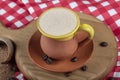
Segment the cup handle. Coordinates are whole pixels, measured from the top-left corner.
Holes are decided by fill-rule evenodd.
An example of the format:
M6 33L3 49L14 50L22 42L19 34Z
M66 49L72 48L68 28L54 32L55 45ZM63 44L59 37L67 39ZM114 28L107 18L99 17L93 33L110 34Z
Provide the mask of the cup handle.
M85 31L89 33L89 38L92 39L93 39L94 35L94 30L92 26L88 24L82 24L79 29L80 30L81 30Z
M76 39L78 43L82 42L89 38L89 39L93 39L94 35L94 29L92 28L93 27L88 24L82 24L79 29L77 33L76 34L75 39Z

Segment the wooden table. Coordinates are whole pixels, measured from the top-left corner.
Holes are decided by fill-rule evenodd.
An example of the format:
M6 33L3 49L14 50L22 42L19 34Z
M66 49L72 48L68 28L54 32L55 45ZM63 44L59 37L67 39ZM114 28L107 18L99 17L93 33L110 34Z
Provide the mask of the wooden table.
M35 65L29 57L28 54L28 47L29 41L31 37L37 30L36 26L35 21L32 22L24 28L17 30L15 30L7 29L3 27L5 25L1 24L0 25L0 36L3 36L8 38L12 40L16 45L16 53L15 58L16 56L16 62L19 68L24 75L30 80L103 80L103 79L112 69L116 62L117 56L117 44L113 34L111 30L104 24L100 21L93 17L85 14L79 13L81 21L81 23L87 23L91 25L92 25L95 30L95 36L93 40L94 44L94 48L92 57L90 59L87 63L88 68L87 71L84 72L80 70L77 70L71 73L71 76L67 77L65 77L63 73L58 73L47 71L43 69L42 69ZM103 42L104 41L108 43L108 46L106 47L102 47L98 44L101 42Z

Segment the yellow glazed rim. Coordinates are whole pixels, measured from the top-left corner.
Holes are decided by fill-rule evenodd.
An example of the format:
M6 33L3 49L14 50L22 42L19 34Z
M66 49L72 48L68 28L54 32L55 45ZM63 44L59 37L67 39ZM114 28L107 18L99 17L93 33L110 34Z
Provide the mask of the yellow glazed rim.
M52 8L47 10L43 13L42 13L40 17L38 18L37 23L37 27L38 29L42 34L43 35L47 37L55 39L62 40L62 39L65 40L73 38L74 34L78 29L80 25L80 19L78 15L77 16L77 12L76 14L73 10L66 8L62 7L58 7L56 8ZM50 10L57 9L62 9L60 8L68 10L74 14L76 16L77 22L76 28L71 32L64 35L58 36L56 36L48 34L41 29L39 23L41 16L45 14L44 13L45 13Z
M88 32L90 36L90 39L93 39L95 31L94 33L94 31L93 27L91 25L87 24L82 24L79 29L80 30L82 30Z

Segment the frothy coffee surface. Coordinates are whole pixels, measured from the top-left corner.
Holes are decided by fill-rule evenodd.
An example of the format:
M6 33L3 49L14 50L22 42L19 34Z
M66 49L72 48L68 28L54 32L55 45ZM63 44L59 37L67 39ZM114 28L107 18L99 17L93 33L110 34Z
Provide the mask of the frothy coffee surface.
M59 36L67 34L73 31L77 25L77 18L74 13L66 9L62 8L57 8L55 9L51 9L42 14L42 16L40 18L39 23L40 27L45 33L55 36Z

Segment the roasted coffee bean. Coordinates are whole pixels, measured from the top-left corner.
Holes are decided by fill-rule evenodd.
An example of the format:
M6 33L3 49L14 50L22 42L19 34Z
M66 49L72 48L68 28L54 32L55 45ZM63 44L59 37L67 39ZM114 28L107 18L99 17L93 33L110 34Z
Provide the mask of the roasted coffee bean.
M86 65L82 67L81 68L82 71L86 71L88 67Z
M114 80L114 78L113 77L109 77L109 79L107 80Z
M77 62L78 61L77 57L73 57L71 60L71 62Z
M52 64L53 63L53 59L49 57L48 57L46 61L47 64Z
M47 60L48 56L44 54L43 57L42 55L43 60Z
M101 42L99 45L103 47L107 47L108 45L108 43L106 42Z
M10 78L8 79L10 80L16 80L16 78L12 77Z
M69 77L72 72L67 72L63 74L66 75L64 76Z

